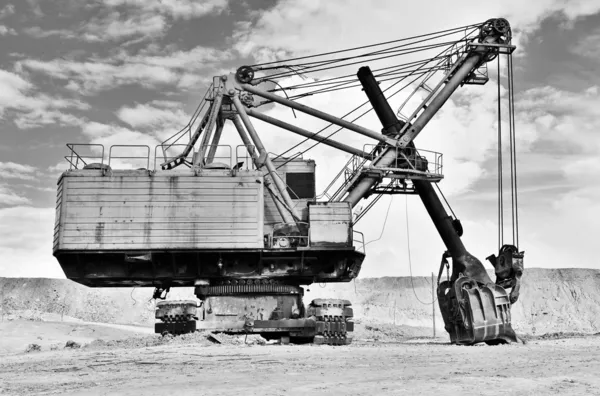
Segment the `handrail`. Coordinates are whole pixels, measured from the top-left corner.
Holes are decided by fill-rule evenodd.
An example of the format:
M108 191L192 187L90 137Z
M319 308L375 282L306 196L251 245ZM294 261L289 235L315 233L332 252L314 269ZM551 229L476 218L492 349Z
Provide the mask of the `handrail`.
M359 252L362 250L362 253L366 254L366 247L365 243L364 234L361 232L354 230L353 231L353 242L360 242L360 247L355 247L355 250ZM356 239L354 235L354 234L358 234L360 237L360 239Z
M64 157L70 165L69 169L79 169L79 162L81 161L85 167L88 163L84 159L99 159L101 164L103 164L104 158L104 146L101 144L72 143L71 143L67 143L66 146L70 149L70 154L65 156ZM78 146L87 147L101 147L101 153L99 156L85 155L80 155L74 148Z
M172 156L167 156L167 150L172 147L182 146L185 147L188 145L184 144L170 144L166 149L164 148L165 144L160 144L155 146L154 155L154 164L153 169L156 170L157 168L157 161L159 157L158 153L158 149L160 146L162 150L163 162L167 162L176 158L179 158L181 154L177 154ZM186 159L190 158L190 164L195 151L193 148L186 158Z
M240 158L244 159L243 163L246 170L256 170L256 165L255 167L254 161L250 153L249 147L250 149L251 147L253 151L257 151L256 150L254 145L238 145L237 144L235 153L236 155L236 160L235 162L236 166L241 162ZM243 147L245 150L245 155L244 157L240 157L239 151L240 147Z
M203 145L201 146L201 150L199 150L199 153L207 153L209 152L208 148L216 147L215 151L215 154L212 159L210 163L212 163L219 162L214 160L219 159L228 159L230 169L232 166L232 147L229 145L216 145L206 144L208 145ZM216 151L220 148L227 148L229 151L229 155L221 155L217 156ZM207 161L206 165L210 164Z
M396 169L403 169L404 172L419 174L430 174L433 176L438 177L442 175L443 167L443 155L442 153L429 150L419 149L409 147L403 148L405 149L389 147L389 149L396 149L396 154L394 163L387 167L381 167L374 164L369 165L367 168L372 169L377 169L394 171ZM365 144L362 148L366 150L369 147L374 147L374 151L378 146L371 144ZM406 165L411 168L410 169L406 169ZM425 164L425 169L420 169L424 166Z

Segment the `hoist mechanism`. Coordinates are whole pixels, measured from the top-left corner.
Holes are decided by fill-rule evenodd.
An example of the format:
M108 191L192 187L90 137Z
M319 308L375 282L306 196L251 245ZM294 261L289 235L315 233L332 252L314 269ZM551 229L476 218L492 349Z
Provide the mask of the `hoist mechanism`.
M92 287L137 286L155 287L154 299L164 299L171 287L193 286L200 303L193 301L158 301L156 331L178 333L194 331L197 327L247 333L332 344L348 344L351 340L353 310L348 300L318 299L305 306L302 299L304 287L313 283L347 282L358 276L365 256L364 239L354 226L383 194L411 194L419 196L445 245L438 280L438 301L451 342L461 344L514 342L516 338L511 326L510 307L518 298L524 258L516 243L501 246L498 256L487 257L497 273L494 283L479 260L467 251L461 239L463 230L459 220L449 215L434 186L443 179L441 154L416 148L415 139L460 86L485 84L488 80L487 63L502 55L512 58L511 29L506 19L498 18L481 23L408 38L332 52L240 67L232 74L216 77L188 125L156 148L155 169L116 169L115 164L126 166L129 156L109 156L106 164L103 151L99 162L89 163L69 144L71 169L60 176L54 253L68 278ZM277 155L268 152L254 119L304 137L304 142L325 145L350 155L350 159L321 195L316 196L315 163L297 154L289 155L299 144ZM304 97L355 88L363 90L367 101L342 117L299 103ZM266 104L286 107L330 123L317 133L259 111ZM373 142L360 148L332 138L341 129L357 133ZM226 124L232 125L242 143L234 148L223 143ZM367 127L356 124L356 120L373 109L381 125ZM388 100L408 88L414 89L396 112ZM404 112L419 91L424 97L408 117ZM357 73L331 76L331 69L350 70L361 64ZM452 275L442 282L443 269L449 266L448 259L452 260ZM323 132L333 125L339 128L326 136ZM291 85L295 75L304 78L301 83ZM364 199L367 208L353 214ZM516 167L511 150L511 170ZM168 154L178 148L180 154Z

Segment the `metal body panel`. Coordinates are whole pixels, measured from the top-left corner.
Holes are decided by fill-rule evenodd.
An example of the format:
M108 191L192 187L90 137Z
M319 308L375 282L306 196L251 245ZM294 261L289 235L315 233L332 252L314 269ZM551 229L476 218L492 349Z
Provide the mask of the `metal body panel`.
M114 171L102 176L96 170L77 170L64 173L59 182L59 190L62 194L54 251L107 250L208 249L263 248L263 193L262 173L253 171L241 172L234 176L228 171L204 171L197 177L189 171L185 173L134 171Z
M63 226L66 211L62 210L63 202L63 190L62 177L58 184L56 205L55 214L55 222L53 240L53 249L55 252L61 242L62 234L61 230Z
M218 323L234 321L253 320L262 320L297 319L303 316L302 296L295 294L266 295L256 294L242 294L239 296L230 296L208 297L205 301L199 317L203 322L214 322Z
M286 181L286 173L315 173L315 162L311 160L294 159L286 163L287 159L274 159L273 163L283 181ZM272 197L266 190L264 194L265 210L264 222L265 224L265 231L270 230L274 224L284 222L276 207ZM304 198L300 199L296 198L293 192L291 194L292 201L301 221L306 222L308 219L308 202L314 202L316 198Z
M329 247L340 246L345 247L352 246L352 213L350 204L345 202L320 202L316 203L312 203L308 205L310 226L309 233L311 246L325 246Z

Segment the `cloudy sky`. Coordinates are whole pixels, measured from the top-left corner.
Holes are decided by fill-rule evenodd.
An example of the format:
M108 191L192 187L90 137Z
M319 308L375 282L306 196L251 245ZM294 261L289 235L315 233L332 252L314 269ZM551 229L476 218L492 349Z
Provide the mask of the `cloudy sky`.
M97 0L84 2L73 0L1 0L0 5L0 269L0 276L64 277L51 252L56 180L67 165L63 159L67 142L155 145L187 123L213 76L230 73L239 66L277 57L288 57L392 40L483 21L494 16L510 20L518 47L514 60L520 203L520 248L526 251L526 267L599 267L594 241L600 230L600 119L600 2L594 0L562 1L557 0L485 2L471 0L414 2L346 0L298 1L254 0ZM481 259L497 251L496 172L496 71L491 66L489 85L461 88L417 139L417 147L443 152L446 176L440 185L465 228L464 242L469 250ZM437 270L443 246L417 197L385 197L357 226L369 243L362 276L408 275L409 271L408 236L413 273L423 275ZM340 116L364 100L364 93L358 91L310 97L304 103ZM304 156L316 159L319 187L324 187L349 156L321 146ZM270 151L285 149L300 139L256 122ZM324 124L302 115L295 119L289 110L268 107L271 115L316 131ZM361 124L379 131L378 121L372 116L361 120ZM359 146L367 142L342 134L340 138ZM385 230L382 221L390 208Z

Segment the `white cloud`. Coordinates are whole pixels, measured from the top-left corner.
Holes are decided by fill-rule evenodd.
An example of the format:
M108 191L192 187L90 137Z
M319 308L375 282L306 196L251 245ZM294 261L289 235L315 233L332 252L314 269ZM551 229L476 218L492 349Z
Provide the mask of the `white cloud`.
M36 17L40 18L44 16L44 14L41 8L40 1L41 0L27 0L27 3L29 3L32 12Z
M600 94L597 87L591 87L582 92L569 92L550 87L540 87L527 90L517 96L515 106L518 111L516 121L518 126L517 137L524 135L526 140L530 141L538 137L542 137L553 142L558 146L566 144L574 145L580 149L581 153L589 155L600 154L600 138L597 133L600 128Z
M112 58L89 59L85 61L78 61L59 58L48 61L29 59L19 61L17 66L33 71L46 74L52 77L67 81L66 87L74 91L89 94L111 89L118 86L136 84L149 88L169 85L184 89L197 89L197 84L213 71L216 64L229 59L232 53L199 46L187 51L175 50L168 50L159 55L153 54L144 54L131 56L123 52Z
M23 28L22 32L32 37L37 38L45 38L53 36L58 36L64 38L75 39L80 38L76 32L70 30L64 29L58 29L44 30L37 26L31 26L33 27Z
M0 162L0 168L2 171L0 174L0 178L10 179L31 180L35 180L35 174L38 169L30 165L19 164L12 162Z
M190 115L186 114L181 108L175 108L172 104L168 104L166 108L162 106L163 101L158 101L147 104L138 104L133 107L123 107L117 112L117 116L124 122L134 128L140 128L152 131L158 137L163 140L180 130L190 119Z
M46 170L46 171L52 175L57 177L63 172L69 169L69 165L67 161L61 160L63 161L61 161L54 165L49 166Z
M220 13L225 10L228 4L228 0L208 0L200 2L189 0L104 0L104 4L112 7L123 6L127 6L147 12L158 13L170 16L175 19L188 19L201 17L210 14Z
M158 14L145 13L128 17L123 17L121 13L114 11L103 17L99 18L95 18L86 23L84 30L85 33L81 36L84 40L91 41L108 41L119 40L123 38L128 38L132 36L142 35L146 38L154 36L162 36L168 28L167 22L163 16Z
M582 56L587 57L600 62L600 49L598 43L600 40L600 28L587 34L576 43L571 49L572 52L578 55Z
M61 59L56 59L48 62L33 60L26 60L22 62L23 66L32 70L43 72L53 77L69 81L67 87L77 91L81 89L86 93L91 93L109 89L122 85L137 84L147 87L153 87L163 84L172 84L177 82L178 78L177 74L170 70L162 67L134 64L115 64L99 61L78 62Z
M15 13L15 8L13 4L8 4L1 9L0 10L0 19L2 19Z
M154 38L163 36L176 20L188 20L226 11L228 4L228 0L210 0L199 2L188 0L104 0L88 5L78 5L74 3L71 7L80 7L94 10L93 17L82 24L72 29L59 29L43 30L38 27L32 27L24 29L25 33L33 37L42 38L52 36L95 42L121 42L125 40L130 40L120 45L127 45ZM41 16L41 9L38 4L32 2L33 10L37 15Z
M0 118L3 117L7 110L13 110L15 124L20 128L26 129L50 124L67 125L76 125L80 122L77 117L71 114L67 114L62 111L66 109L83 110L88 109L89 105L78 100L58 97L36 92L35 87L30 83L17 74L0 69Z
M51 208L38 208L30 206L22 206L28 202L15 202L22 205L10 208L0 208L0 258L0 272L2 276L17 277L55 277L64 278L64 275L57 261L52 255L52 242L55 210ZM2 202L1 193L0 189L0 202Z
M508 19L514 29L529 32L537 29L540 20L556 12L561 12L570 19L593 14L600 11L600 2L585 0L562 1L558 0L543 0L532 2L517 0L481 3L470 0L461 0L450 2L443 0L436 0L414 5L408 9L403 2L367 2L360 0L330 0L325 2L309 1L296 2L290 1L282 1L272 8L261 13L252 24L245 23L238 24L236 48L247 54L259 55L267 49L269 54L281 52L284 58L294 54L316 53L380 42L481 22L494 17L503 16ZM398 23L398 15L402 15L402 24Z
M160 144L159 140L152 134L135 131L126 128L111 124L105 124L97 122L89 122L82 125L82 133L90 139L90 143L95 144L100 144L104 146L104 162L107 163L110 155L110 165L114 168L144 168L153 169L154 165L154 157L155 147ZM114 145L140 145L149 147L115 147L111 154L110 147ZM136 157L135 159L122 159L116 158L125 156Z
M212 64L225 61L231 58L231 51L225 51L213 48L201 46L198 46L187 51L179 50L169 50L167 54L163 48L157 48L139 55L130 55L123 52L116 58L126 63L141 64L179 70L201 70L205 64Z
M187 20L211 14L216 14L224 11L227 5L227 0L213 0L198 2L187 0L152 0L148 1L138 0L104 0L103 4L107 9L99 11L100 15L88 21L80 30L81 38L88 41L117 41L134 37L138 37L137 42L150 38L163 36L171 26L171 20L185 19Z
M16 35L17 34L15 30L12 28L8 27L4 25L0 25L0 36L12 35Z
M15 192L8 184L4 183L0 183L0 207L27 204L32 203L29 199Z

